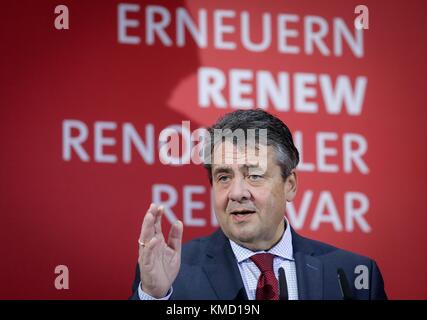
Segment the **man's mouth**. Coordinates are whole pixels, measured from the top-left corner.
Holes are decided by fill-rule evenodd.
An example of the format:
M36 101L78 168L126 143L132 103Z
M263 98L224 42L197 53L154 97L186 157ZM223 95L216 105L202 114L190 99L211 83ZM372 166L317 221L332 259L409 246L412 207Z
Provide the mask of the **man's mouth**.
M246 215L251 214L256 212L252 210L235 210L237 211L232 211L231 214L234 215Z
M231 214L233 218L234 221L238 222L242 222L247 220L256 212L253 210L234 210L236 211L232 211Z

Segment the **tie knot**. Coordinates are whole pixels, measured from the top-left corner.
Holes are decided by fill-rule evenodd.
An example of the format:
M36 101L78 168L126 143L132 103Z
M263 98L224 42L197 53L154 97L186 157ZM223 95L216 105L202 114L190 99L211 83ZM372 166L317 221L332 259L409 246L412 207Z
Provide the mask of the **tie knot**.
M273 263L274 255L269 253L259 253L261 254L256 254L249 258L256 264L256 265L261 272L262 273L269 271L273 271Z

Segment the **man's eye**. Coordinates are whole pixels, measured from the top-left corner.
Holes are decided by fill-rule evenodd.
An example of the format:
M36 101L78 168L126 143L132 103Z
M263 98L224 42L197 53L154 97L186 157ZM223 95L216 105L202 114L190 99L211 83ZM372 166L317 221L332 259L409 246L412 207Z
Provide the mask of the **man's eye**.
M225 182L229 181L229 176L220 176L218 179L219 182Z
M249 175L249 179L252 181L258 181L263 177L260 175L256 175L252 174L254 175Z

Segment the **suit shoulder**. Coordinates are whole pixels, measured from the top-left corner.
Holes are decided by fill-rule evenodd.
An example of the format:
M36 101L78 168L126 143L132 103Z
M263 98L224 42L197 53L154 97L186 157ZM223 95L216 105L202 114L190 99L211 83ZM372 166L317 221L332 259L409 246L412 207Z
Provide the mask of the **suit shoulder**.
M364 263L369 262L374 260L366 256L344 249L337 247L327 243L299 236L301 238L306 242L308 246L312 248L313 256L328 258L338 258L343 259L364 262Z

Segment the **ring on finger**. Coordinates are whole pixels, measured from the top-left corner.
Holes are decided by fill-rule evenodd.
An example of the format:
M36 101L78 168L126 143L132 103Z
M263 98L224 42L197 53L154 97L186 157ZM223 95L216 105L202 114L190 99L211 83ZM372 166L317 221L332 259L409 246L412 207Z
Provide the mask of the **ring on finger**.
M139 239L138 238L138 242L140 246L142 246L143 249L145 247L145 243Z

